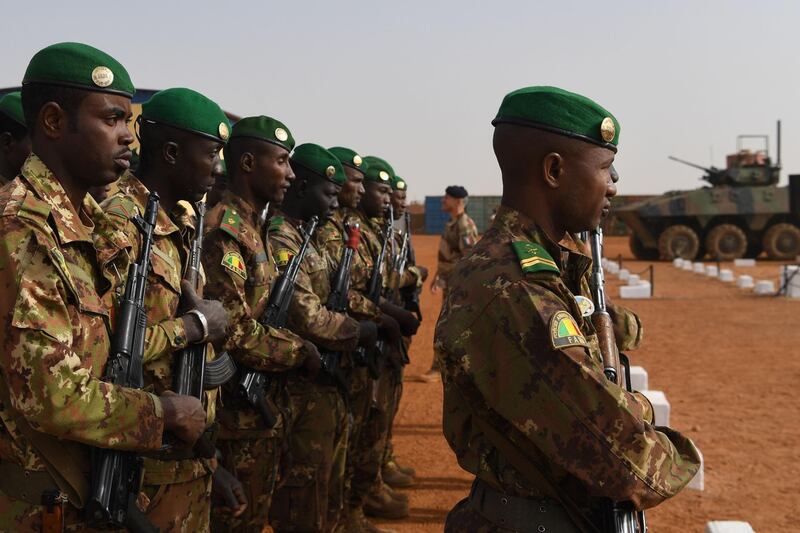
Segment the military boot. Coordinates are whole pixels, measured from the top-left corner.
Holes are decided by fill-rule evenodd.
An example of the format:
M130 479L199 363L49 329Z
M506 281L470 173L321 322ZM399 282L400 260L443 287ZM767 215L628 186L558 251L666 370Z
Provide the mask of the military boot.
M413 478L416 476L416 471L413 467L405 466L400 464L395 457L391 457L387 463L393 463L394 467L402 473Z
M399 519L406 518L409 514L409 507L407 502L394 499L384 487L382 483L377 489L370 492L365 501L363 509L366 515L378 518L389 519Z
M408 495L392 488L388 485L384 484L383 487L389 494L392 498L399 501L408 502L409 500Z
M395 530L382 529L369 521L365 516L362 507L348 509L344 529L341 530L342 533L396 533Z
M394 488L407 488L414 485L414 481L412 477L400 471L395 461L391 460L383 465L382 472L382 477L385 483Z

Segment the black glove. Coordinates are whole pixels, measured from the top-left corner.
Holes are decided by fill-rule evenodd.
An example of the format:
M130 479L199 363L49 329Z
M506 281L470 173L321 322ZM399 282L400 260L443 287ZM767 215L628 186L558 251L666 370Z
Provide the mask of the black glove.
M415 335L419 327L420 323L414 314L400 307L388 302L381 303L381 310L396 320L399 325L401 332L403 336L411 336Z
M377 324L375 322L368 320L360 322L358 345L367 349L370 349L375 346L377 340L378 330Z
M230 472L219 465L212 475L212 498L219 503L221 509L236 516L242 515L248 504L244 489L240 481Z
M402 336L399 324L396 320L386 313L382 313L379 319L378 330L382 337L391 343L398 341Z

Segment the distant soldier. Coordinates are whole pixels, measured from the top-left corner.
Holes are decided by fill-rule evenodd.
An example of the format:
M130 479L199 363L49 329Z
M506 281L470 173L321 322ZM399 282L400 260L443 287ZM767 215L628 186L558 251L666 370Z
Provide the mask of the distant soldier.
M63 524L76 529L86 524L80 511L89 498L90 447L157 453L167 431L191 446L204 428L205 414L197 398L124 388L101 380L110 351L111 307L117 272L109 267L107 254L94 248L100 240L113 242L123 254L133 252L134 245L123 233L112 230L106 217L86 191L112 182L129 167L133 137L127 127L134 87L125 68L110 55L81 43L60 43L39 51L31 60L23 78L22 102L34 149L18 177L0 191L0 288L0 367L3 373L0 382L0 531L60 531Z
M140 129L140 162L135 174L128 171L115 185L116 190L102 205L112 225L136 244L125 259L137 261L139 232L132 218L144 212L151 189L159 193L160 201L154 232L151 266L145 299L148 321L145 350L144 378L146 389L159 394L173 389L176 353L191 345L218 341L224 337L228 318L220 302L201 299L190 284L182 281L187 275L189 255L195 235L195 216L186 203L196 204L211 187L216 156L229 136L229 122L218 105L201 94L184 87L159 91L143 104ZM144 496L147 517L163 531L207 531L209 527L212 457L200 457L190 449L173 449L164 453L151 454L145 459ZM216 394L216 390L206 393L208 435L216 433L214 423ZM109 250L101 248L101 252L113 253L114 243L106 243ZM120 278L117 291L124 290L125 278Z
M442 210L450 215L451 219L445 226L440 242L437 260L437 271L432 281L430 288L431 293L437 293L439 289L443 289L443 301L447 299L449 277L455 266L477 242L479 237L477 227L474 222L465 211L468 200L467 190L461 186L448 186L443 197ZM430 370L421 376L424 381L435 382L441 379L439 365L434 353L434 357Z
M18 91L9 93L0 98L0 185L3 185L19 174L23 164L31 152L31 141L25 121L21 98L21 93Z
M303 366L312 376L320 369L320 356L313 343L306 341L287 329L277 329L263 325L258 321L267 306L270 288L277 276L273 251L265 239L266 226L260 217L268 202L280 203L294 178L289 162L290 153L296 142L285 125L269 116L245 117L234 125L226 150L229 184L220 201L207 213L203 263L208 280L205 290L205 297L220 299L229 313L231 325L222 348L227 350L240 368L269 373L266 401L277 422L270 428L260 413L237 393L238 376L222 387L222 401L218 413L221 428L217 447L221 450L221 464L243 482L249 506L241 517L232 517L227 509L215 506L212 510L212 529L222 531L260 532L267 523L273 493L291 416L289 399L284 386L286 372Z
M597 228L617 191L611 171L619 138L619 123L610 113L588 98L553 87L527 87L506 95L495 119L494 149L503 176L503 199L492 226L475 247L453 270L435 334L435 346L444 378L443 431L461 466L476 477L469 495L450 511L445 527L446 532L483 531L556 531L560 532L623 531L614 521L628 517L624 531L636 531L634 511L654 506L678 493L697 473L701 458L691 440L670 428L655 425L653 407L644 395L620 387L617 375L608 378L600 346L600 336L591 319L594 307L588 279L593 260L570 234ZM638 320L624 309L609 307L617 350L635 347L642 338Z

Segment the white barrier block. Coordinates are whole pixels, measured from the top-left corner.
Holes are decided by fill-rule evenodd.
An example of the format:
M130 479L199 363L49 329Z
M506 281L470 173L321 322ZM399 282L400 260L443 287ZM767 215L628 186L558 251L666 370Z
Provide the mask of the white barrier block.
M792 298L800 298L800 286L789 285L787 292L787 297Z
M619 279L623 281L627 281L630 277L630 273L628 269L623 269L619 270L618 275Z
M740 288L753 288L754 284L752 276L746 275L740 275L737 280L737 286Z
M665 395L662 391L652 390L642 390L641 393L648 398L653 406L655 418L654 423L659 426L669 426L670 405Z
M719 277L720 281L727 282L733 282L734 280L734 276L732 270L728 269L721 269L719 275Z
M640 278L637 274L632 274L628 276L627 285L632 286L638 285L640 282Z
M687 488L694 490L703 491L704 489L704 459L701 451L697 449L700 460L700 466L698 471L692 480L688 483Z
M752 527L749 523L741 521L713 521L707 523L705 533L755 533Z
M775 293L775 289L774 282L770 280L759 280L755 283L754 292L759 295L771 295Z
M710 277L717 277L719 273L718 272L718 267L715 265L707 265L706 268L705 274Z
M615 274L619 272L619 264L613 261L608 261L607 271L612 274Z
M651 296L651 284L647 281L640 281L638 285L632 286L620 286L620 297L624 299L649 299Z
M631 380L630 384L632 390L639 391L648 389L648 374L644 367L638 366L631 366L630 369Z
M683 264L683 259L681 258L675 258L672 263L673 265L674 266L678 268L682 268Z
M735 259L734 262L734 266L739 267L752 267L756 266L756 260L751 258L742 258L740 259Z
M700 262L693 264L693 272L701 274L705 273L705 264Z
M686 271L693 271L694 267L693 268L693 264L691 261L685 260L683 264L682 269Z

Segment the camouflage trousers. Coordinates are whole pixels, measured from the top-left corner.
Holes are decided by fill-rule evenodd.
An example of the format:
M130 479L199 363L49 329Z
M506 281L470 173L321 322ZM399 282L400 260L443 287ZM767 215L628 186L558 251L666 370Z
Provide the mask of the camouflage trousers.
M211 473L189 481L157 485L145 485L141 490L147 501L145 512L148 519L163 533L206 533L210 531L210 517Z
M362 450L365 445L362 435L365 429L372 402L372 382L365 368L355 368L350 371L348 382L349 388L349 400L348 405L351 419L351 423L345 469L345 503L354 508L362 505L369 491L370 486L354 480L356 470L366 454Z
M274 503L270 512L270 524L276 532L284 531L315 532L332 531L337 524L343 505L345 467L348 433L348 417L341 394L334 386L318 384L299 377L286 384L291 402L292 419L289 446L291 463L286 470L286 475L274 496Z
M211 513L212 532L223 532L260 533L267 523L273 494L278 477L282 444L284 433L282 429L265 436L254 438L231 439L219 440L217 446L222 456L220 463L234 475L244 486L248 504L246 511L241 516L234 518L213 505Z
M382 466L394 459L394 451L392 439L393 435L393 429L396 416L398 412L403 392L403 382L404 368L402 368L399 373L394 382L390 381L387 385L389 388L389 402L387 406L389 416L386 441L384 453L382 461ZM410 347L411 339L403 337L403 341L407 349Z
M0 492L0 532L5 533L27 532L38 533L42 531L43 507L12 498ZM85 526L81 511L68 503L64 509L65 531L76 532L94 531Z

